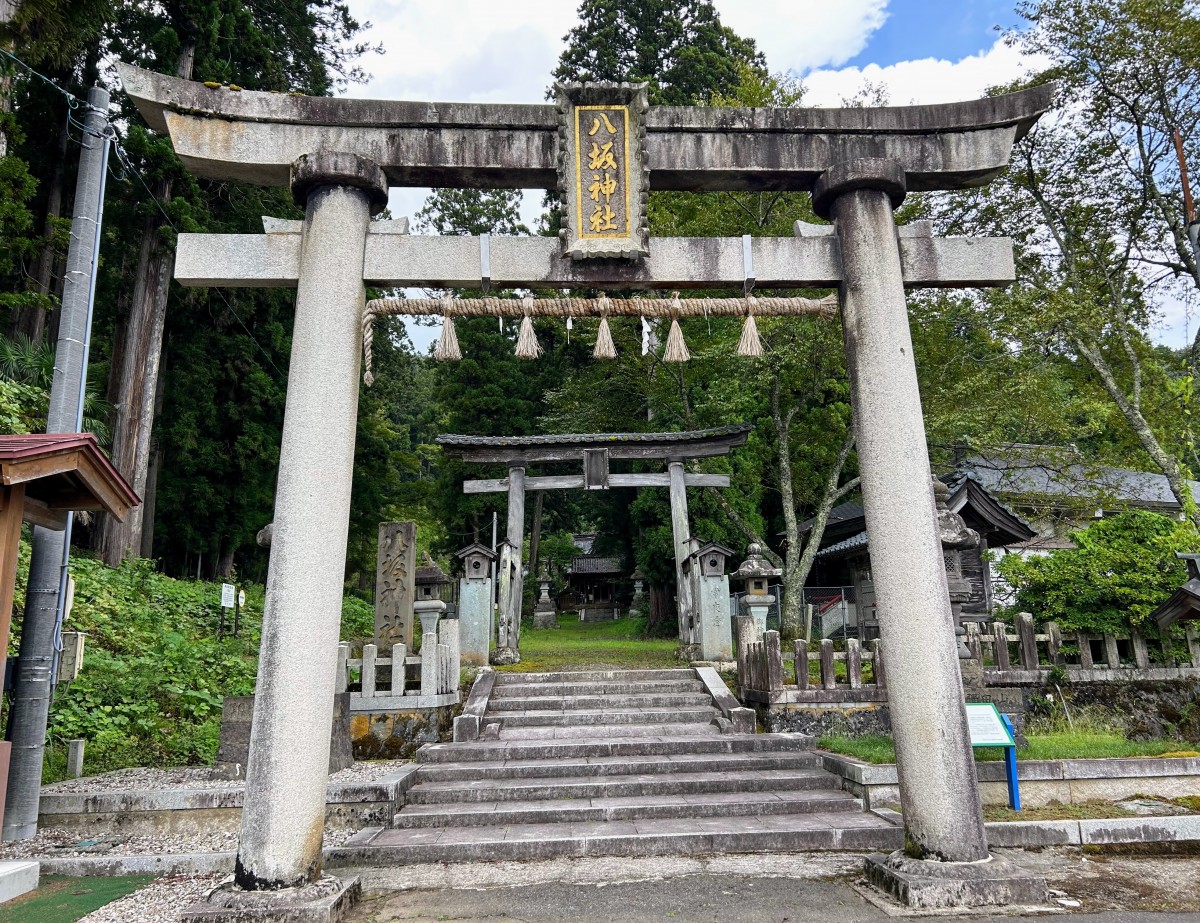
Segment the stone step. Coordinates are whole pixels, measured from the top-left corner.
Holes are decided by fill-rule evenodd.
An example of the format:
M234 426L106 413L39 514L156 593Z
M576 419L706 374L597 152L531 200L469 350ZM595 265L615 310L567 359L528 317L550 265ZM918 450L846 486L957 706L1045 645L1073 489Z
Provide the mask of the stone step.
M817 769L821 767L820 756L806 751L753 753L712 753L634 756L611 756L575 758L477 761L466 761L459 763L429 763L422 766L417 777L418 782L447 782L479 779L532 779L536 778L618 776L634 774L693 772L721 769L735 772L766 769Z
M541 709L516 712L487 712L483 720L484 725L495 721L500 723L501 731L521 728L576 727L587 725L621 725L682 724L694 723L706 725L722 713L710 705L698 707L664 708L612 708L569 710L555 709Z
M706 692L690 692L686 693L648 693L615 695L601 694L562 695L555 694L514 697L492 698L489 702L487 714L501 716L513 711L555 710L569 712L599 709L642 709L699 707L712 705L712 696Z
M570 724L566 726L556 726L501 728L499 734L500 740L515 741L536 741L621 738L721 736L720 730L715 726L693 722L689 723L635 724Z
M548 859L557 857L699 855L723 853L790 852L811 850L890 851L903 848L903 830L872 814L837 812L750 817L655 819L634 821L515 825L504 827L456 827L417 829L382 829L365 838L365 842L326 850L326 865L330 867L375 867L418 863Z
M599 683L614 682L625 683L638 682L696 680L696 672L690 668L670 669L619 670L537 673L498 672L495 682L496 687L513 684L586 683Z
M664 726L652 726L658 734L644 738L614 738L596 735L571 739L533 741L507 739L461 743L426 744L417 752L416 761L423 764L461 763L506 760L549 760L609 757L669 756L705 754L782 753L814 750L816 740L809 735L795 734L724 735L717 733L697 733L698 725L686 725L687 734L662 734Z
M643 795L603 798L513 802L495 801L406 805L395 817L393 826L400 828L431 828L457 826L507 826L519 824L573 823L583 821L617 821L680 818L765 816L785 814L861 812L861 802L846 793L824 789L760 792L731 792L684 796Z
M419 782L406 793L407 804L437 804L491 801L540 801L556 799L582 799L656 795L698 795L726 792L758 792L833 789L833 776L821 770L801 769L734 772L719 771L661 774L642 774L613 777L570 777L551 779L485 779L468 782Z
M705 685L699 679L681 679L668 681L579 683L571 682L549 683L512 683L492 686L491 700L537 696L625 695L707 693Z

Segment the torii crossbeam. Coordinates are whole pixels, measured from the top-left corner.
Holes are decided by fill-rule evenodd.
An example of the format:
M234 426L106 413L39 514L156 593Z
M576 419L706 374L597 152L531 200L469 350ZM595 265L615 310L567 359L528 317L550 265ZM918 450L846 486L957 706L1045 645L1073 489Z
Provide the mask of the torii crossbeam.
M290 187L307 212L303 224L274 227L264 236L180 236L178 276L195 285L297 285L297 303L274 521L275 528L236 881L251 890L309 882L319 871L328 741L353 460L364 283L465 286L488 277L498 285L607 288L744 288L753 274L759 286L838 286L864 496L909 852L914 857L973 864L988 857L933 501L924 426L905 301L905 286L997 285L1012 281L1011 245L1005 240L942 240L896 228L893 212L908 192L983 186L1007 167L1012 146L1051 104L1053 87L950 105L835 109L651 108L636 85L562 87L558 106L471 105L318 98L217 89L118 65L125 87L152 128L169 132L181 160L199 176ZM398 225L372 227L369 218L385 205L389 185L560 189L566 222L562 241L497 241L404 237ZM755 242L748 252L736 242L650 239L644 222L648 190L809 190L817 215L832 221L833 235ZM599 128L605 147L589 140Z

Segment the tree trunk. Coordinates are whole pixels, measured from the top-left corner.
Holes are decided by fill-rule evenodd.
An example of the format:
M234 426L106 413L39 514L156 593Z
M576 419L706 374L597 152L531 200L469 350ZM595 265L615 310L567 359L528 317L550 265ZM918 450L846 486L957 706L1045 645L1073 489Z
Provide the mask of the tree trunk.
M43 296L57 295L56 267L65 256L57 251L52 242L55 221L61 217L65 184L65 162L68 152L68 136L61 126L56 125L47 129L56 132L58 145L57 155L47 187L47 196L43 232L46 240L35 259L27 290ZM35 344L41 344L45 340L46 310L39 305L23 306L13 319L11 328L14 335L25 335Z
M1189 488L1179 461L1164 448L1135 401L1131 401L1122 388L1111 367L1098 348L1076 335L1074 341L1076 348L1097 374L1104 389L1116 405L1132 429L1142 447L1167 479L1169 486L1181 509L1193 524L1200 528L1200 511Z
M532 581L538 579L539 551L543 514L545 491L537 491L535 498L530 544L529 573Z
M10 86L12 78L6 75L0 78L0 115L10 112L11 108ZM0 0L0 25L9 22L15 14L17 6L17 0ZM7 156L8 140L7 134L0 127L0 158ZM11 43L3 46L7 50L11 49Z
M126 325L118 390L114 402L116 409L113 431L112 461L140 497L145 497L149 472L150 447L157 396L167 302L175 252L163 243L159 233L165 223L155 217L146 220L130 312ZM106 563L115 567L129 554L141 552L143 544L144 504L131 510L123 524L110 516L103 517L97 548ZM194 41L185 46L180 55L177 76L191 80L195 49ZM161 201L169 201L172 191L172 181L164 180L155 183L154 197Z
M676 627L673 623L674 610L671 604L671 591L666 587L651 585L649 596L649 612L647 621L646 634L650 637L661 637L676 636L678 632Z
M143 499L142 534L140 552L142 558L153 559L153 549L155 525L157 482L162 460L161 442L157 430L152 430L151 449L145 491ZM156 389L154 416L156 422L161 415L164 401L165 389L161 386ZM166 349L165 342L160 354L159 371L160 379L163 373L163 359Z

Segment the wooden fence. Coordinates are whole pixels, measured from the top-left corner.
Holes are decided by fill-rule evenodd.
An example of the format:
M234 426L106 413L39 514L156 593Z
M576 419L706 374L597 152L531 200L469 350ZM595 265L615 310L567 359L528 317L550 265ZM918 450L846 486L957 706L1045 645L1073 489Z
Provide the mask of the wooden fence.
M1175 656L1179 641L1167 640L1154 645L1136 632L1129 635L1071 633L1064 636L1055 623L1046 623L1045 633L1036 633L1031 613L1019 613L1013 635L1005 623L995 622L987 632L968 622L965 642L972 659L981 663L985 686L1041 686L1051 681L1057 668L1069 682L1151 681L1200 676L1200 640L1194 627L1188 626L1184 637L1188 655L1181 661ZM856 639L847 639L844 651L836 650L833 640L825 639L810 645L802 640L794 643L793 676L786 677L779 632L768 631L757 641L751 619L739 618L737 659L742 701L749 703L774 704L872 703L886 701L886 682L878 639L865 651ZM815 657L819 666L817 680L810 678L810 664Z

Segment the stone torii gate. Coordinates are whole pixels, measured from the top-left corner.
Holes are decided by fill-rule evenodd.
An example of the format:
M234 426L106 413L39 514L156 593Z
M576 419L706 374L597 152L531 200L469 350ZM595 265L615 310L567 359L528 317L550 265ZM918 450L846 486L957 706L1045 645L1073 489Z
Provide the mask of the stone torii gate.
M1013 146L1052 101L1052 86L965 103L906 107L787 110L649 107L638 87L587 85L565 88L558 106L421 103L310 97L217 89L120 65L122 83L152 128L169 133L181 161L198 176L289 187L307 212L303 222L272 222L264 235L179 235L175 277L184 284L297 286L297 302L276 499L275 528L236 881L247 890L279 889L313 880L320 872L328 741L353 460L364 283L385 286L635 289L838 287L854 407L863 493L872 552L909 855L941 869L975 868L989 858L963 699L904 292L905 287L1002 285L1014 279L1011 244L1007 239L941 239L896 228L893 212L908 192L983 186L1007 168ZM402 222L371 225L370 216L383 208L389 185L560 189L568 220L564 239L409 238ZM833 235L782 239L649 239L643 216L648 190L810 190L817 215L832 221ZM605 172L614 153L620 190L593 209L583 193L592 168ZM588 146L603 112L609 148Z
M446 434L436 438L448 453L470 463L507 464L508 478L464 481L464 494L505 492L508 496L507 539L500 564L501 583L497 655L506 649L515 652L519 645L521 610L525 495L527 491L572 489L603 490L615 487L669 487L681 641L686 644L696 643L695 602L686 562L693 551L687 504L686 487L729 487L729 475L685 472L684 466L687 459L727 455L730 450L745 443L752 426L741 424L706 430L680 433L637 433L484 437ZM579 475L526 477L527 469L533 465L577 461L583 467ZM634 460L666 463L667 472L615 473L608 469L611 460Z

